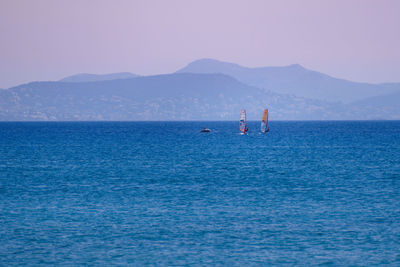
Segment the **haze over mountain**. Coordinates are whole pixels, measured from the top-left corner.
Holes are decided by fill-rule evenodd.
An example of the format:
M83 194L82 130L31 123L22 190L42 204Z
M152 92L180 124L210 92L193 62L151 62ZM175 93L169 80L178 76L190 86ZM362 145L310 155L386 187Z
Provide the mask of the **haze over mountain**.
M241 108L246 108L250 119L258 119L264 109L267 105L271 110L271 118L278 119L320 119L329 117L329 112L320 113L329 103L277 94L246 85L226 75L220 74L170 74L163 75L95 82L74 83L56 82L35 82L11 88L0 93L0 120L7 120L236 120Z
M120 72L122 73L102 74L90 74L86 73L78 74L66 77L58 81L65 82L84 82L101 81L110 80L121 79L125 79L138 77L140 76L129 72Z
M323 100L328 101L339 101L346 103L363 99L369 97L400 91L400 83L384 84L373 84L352 82L342 79L338 79L325 74L307 69L297 64L280 67L267 67L249 68L241 66L237 64L224 62L212 59L201 59L190 63L185 67L177 71L179 73L220 73L232 76L241 82L278 93L291 94L298 96Z
M0 91L0 120L6 121L35 120L181 120L236 120L242 108L247 109L249 120L259 120L264 108L270 108L270 120L337 120L360 119L400 119L400 91L391 92L400 84L384 84L376 85L356 83L333 78L317 72L307 70L297 64L285 67L243 68L238 65L211 60L200 60L192 63L177 73L151 76L139 76L129 73L123 73L100 75L82 74L71 76L55 82L32 82ZM259 87L244 83L245 79L264 83L273 88L283 88L286 82L286 91L294 87L293 91L311 95L311 97L298 96L291 91L287 94L264 87ZM320 99L311 94L314 90L308 90L306 84L319 87L320 94L326 89L330 97L328 101ZM331 97L341 92L350 100L358 96L360 100L350 103L342 103L337 101L341 96ZM370 92L373 96L363 98L362 90ZM271 84L279 84L283 87L276 87ZM350 92L346 94L341 86ZM378 95L383 91L389 93Z
M393 118L400 119L400 91L395 93L367 98L350 104L353 117L354 116L360 116L364 113L371 113L368 117L378 119ZM394 118L394 114L397 114Z

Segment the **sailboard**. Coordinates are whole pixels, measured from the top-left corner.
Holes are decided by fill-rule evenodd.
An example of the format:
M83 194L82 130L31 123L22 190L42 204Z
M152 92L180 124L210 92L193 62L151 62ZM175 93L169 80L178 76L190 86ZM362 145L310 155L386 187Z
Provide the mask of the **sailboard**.
M264 112L263 117L261 123L261 132L264 133L268 132L269 131L268 124L268 109L265 109Z
M246 122L246 111L247 110L243 109L241 111L239 123L239 129L241 133L241 134L245 134L248 130Z

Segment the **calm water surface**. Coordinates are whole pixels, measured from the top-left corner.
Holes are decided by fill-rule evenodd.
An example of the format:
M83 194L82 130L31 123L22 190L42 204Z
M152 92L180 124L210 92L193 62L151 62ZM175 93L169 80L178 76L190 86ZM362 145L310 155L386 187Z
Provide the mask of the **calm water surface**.
M359 265L374 266L379 265L400 266L400 122L272 122L268 135L258 134L259 122L250 123L250 135L244 136L238 135L238 122L142 122L0 123L0 265L109 265L116 264L140 266L145 265L224 265L228 266L259 265L331 265L336 266ZM204 127L210 127L214 132L207 134L198 133Z

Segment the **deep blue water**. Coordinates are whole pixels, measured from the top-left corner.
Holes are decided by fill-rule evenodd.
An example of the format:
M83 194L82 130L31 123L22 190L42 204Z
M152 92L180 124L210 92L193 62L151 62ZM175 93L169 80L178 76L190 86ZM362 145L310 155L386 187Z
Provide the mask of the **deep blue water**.
M400 266L400 121L372 122L271 122L268 135L258 134L259 122L250 123L250 135L244 136L238 135L238 122L142 122L0 123L0 265L35 265L39 264L80 265L86 264L105 265L118 264L138 266L147 265L290 265L336 265ZM210 127L214 132L207 134L198 133L202 127Z

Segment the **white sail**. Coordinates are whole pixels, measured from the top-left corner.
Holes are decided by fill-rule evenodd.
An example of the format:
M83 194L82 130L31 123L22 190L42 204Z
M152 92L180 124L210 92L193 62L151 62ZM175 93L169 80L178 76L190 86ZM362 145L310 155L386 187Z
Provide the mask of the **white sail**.
M246 113L245 109L242 109L241 111L239 124L239 128L240 132L244 134L244 132L245 134L247 130L246 123Z

